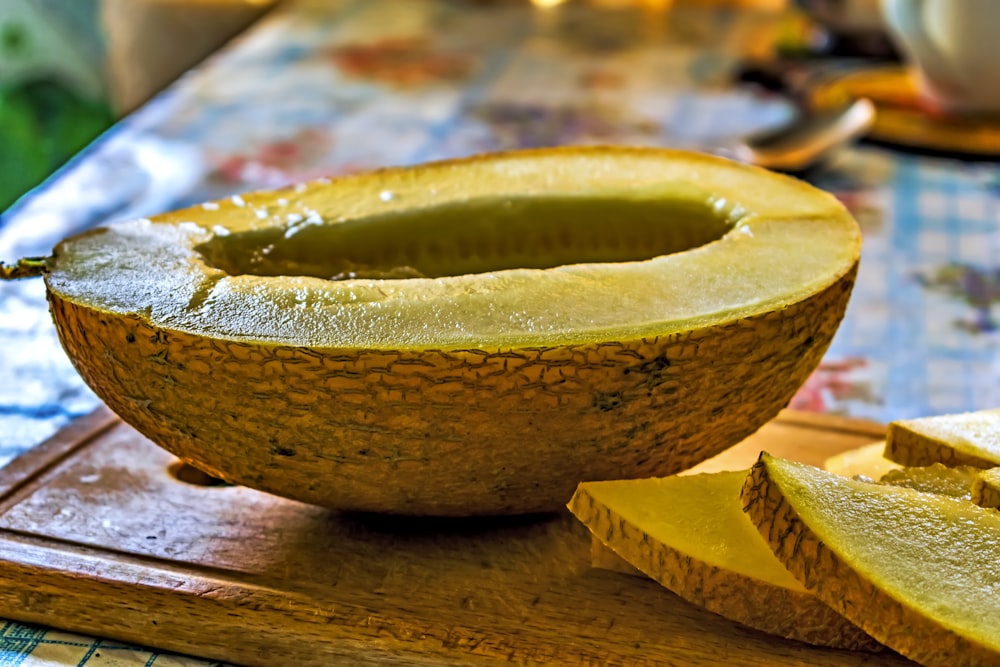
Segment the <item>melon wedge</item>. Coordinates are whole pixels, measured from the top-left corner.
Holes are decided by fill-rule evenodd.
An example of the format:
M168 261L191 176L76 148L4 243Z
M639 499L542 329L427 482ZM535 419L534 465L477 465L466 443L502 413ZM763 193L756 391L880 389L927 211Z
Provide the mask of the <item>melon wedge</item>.
M819 469L762 454L741 491L745 510L782 564L819 598L884 644L921 664L946 666L1000 664L1000 513L975 506L970 502L902 487L873 484L845 478Z
M624 561L688 601L740 623L765 632L818 645L854 649L878 650L879 644L809 593L778 561L740 509L739 494L746 476L746 471L725 472L632 480L581 483L569 504L570 510L591 532ZM610 570L629 571L604 555Z
M960 498L970 499L973 485L978 478L977 474L981 470L968 466L962 466L951 468L939 463L926 466L905 467L884 457L885 441L880 441L831 456L824 461L823 469L839 475L865 481L904 486L927 492L938 493Z
M878 481L879 483L906 487L929 493L934 493L967 500L971 499L972 489L978 478L978 474L982 470L968 466L948 467L938 463L928 466L904 467L887 471Z
M980 471L971 488L971 501L985 508L1000 509L1000 468L993 468Z
M892 470L900 468L899 464L884 457L885 441L880 441L868 445L845 451L827 458L822 465L824 469L837 474L848 477L856 477L860 476L872 480L876 480Z
M604 543L595 535L591 535L590 560L591 568L607 570L642 578L648 578L646 574L632 565Z
M576 148L505 154L377 172L240 197L84 233L59 244L47 264L46 286L61 341L85 380L114 411L151 440L205 471L231 482L319 505L352 510L450 515L549 511L564 506L579 481L673 474L736 444L778 413L820 360L842 317L856 273L861 239L857 224L834 198L796 180L711 157L654 149Z
M987 410L896 421L889 424L885 453L886 457L901 464L911 466L923 466L939 463L949 466L967 465L981 468L1000 466L1000 409Z

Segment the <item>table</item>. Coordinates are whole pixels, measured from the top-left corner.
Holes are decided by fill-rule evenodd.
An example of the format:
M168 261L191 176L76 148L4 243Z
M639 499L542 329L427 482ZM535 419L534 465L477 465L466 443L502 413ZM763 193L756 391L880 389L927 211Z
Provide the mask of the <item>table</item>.
M742 57L766 57L788 23L768 12L661 2L544 7L515 2L464 3L451 0L325 0L287 3L118 125L1 218L0 259L46 254L61 237L112 220L140 216L246 191L391 164L406 164L497 149L583 143L653 144L726 153L741 135L788 121L795 111L786 99L733 85L734 70ZM882 420L1000 406L1000 333L992 308L1000 298L1000 175L996 163L925 157L862 144L845 150L807 178L841 198L863 225L865 244L859 278L848 314L823 363L795 399L791 407ZM0 284L0 466L99 404L63 355L49 320L40 280ZM0 665L122 664L193 665L199 661L0 621Z

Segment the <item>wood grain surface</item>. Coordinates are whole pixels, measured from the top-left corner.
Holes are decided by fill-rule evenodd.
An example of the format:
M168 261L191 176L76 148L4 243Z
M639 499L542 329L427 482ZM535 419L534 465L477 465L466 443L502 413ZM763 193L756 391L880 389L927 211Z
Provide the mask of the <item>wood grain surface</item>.
M0 616L246 665L424 665L516 663L574 665L893 665L911 664L892 653L870 654L818 649L752 631L688 604L651 581L591 567L588 531L567 513L490 519L436 520L336 513L238 487L195 485L179 481L169 471L174 460L103 409L78 422L0 471ZM882 437L882 427L865 423L787 412L751 438L701 468L748 467L761 449L811 463Z

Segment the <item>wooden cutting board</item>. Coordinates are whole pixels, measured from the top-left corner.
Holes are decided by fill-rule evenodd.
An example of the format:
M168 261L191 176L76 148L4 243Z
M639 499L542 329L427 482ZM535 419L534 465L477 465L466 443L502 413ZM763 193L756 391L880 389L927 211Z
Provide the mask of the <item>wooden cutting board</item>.
M342 514L281 499L241 487L196 485L177 480L174 460L107 411L98 410L0 471L0 616L246 665L406 664L411 665L543 663L566 665L666 664L813 665L911 664L891 653L876 655L819 649L757 633L690 605L651 581L591 567L589 534L568 513L497 519L441 520ZM826 456L882 438L883 428L866 423L787 412L756 435L704 467L749 466L760 450L820 464Z

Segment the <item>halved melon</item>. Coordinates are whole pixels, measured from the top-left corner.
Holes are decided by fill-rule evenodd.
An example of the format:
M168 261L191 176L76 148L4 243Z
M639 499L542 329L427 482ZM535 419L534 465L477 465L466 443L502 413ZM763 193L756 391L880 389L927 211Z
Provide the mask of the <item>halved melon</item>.
M707 156L653 149L579 148L495 155L361 175L240 197L88 232L60 243L47 265L50 305L63 343L82 375L113 410L159 445L222 479L312 503L346 509L445 515L542 511L563 507L579 481L666 475L686 468L743 439L780 411L821 358L843 314L855 276L861 240L857 224L833 197L792 179Z

